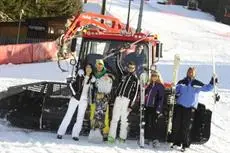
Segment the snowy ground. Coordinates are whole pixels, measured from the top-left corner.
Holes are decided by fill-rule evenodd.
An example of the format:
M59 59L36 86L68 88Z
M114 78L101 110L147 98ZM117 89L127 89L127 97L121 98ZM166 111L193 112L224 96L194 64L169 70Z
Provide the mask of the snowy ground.
M213 111L212 128L212 132L210 140L205 145L192 145L187 153L226 153L230 152L230 110L230 82L228 78L230 67L230 54L229 50L230 46L230 26L215 22L213 16L199 11L193 11L187 10L181 6L165 5L158 5L155 0L151 0L145 3L143 19L142 25L144 29L160 35L160 39L164 44L164 57L161 61L158 66L162 74L165 81L171 81L172 71L172 61L175 54L180 53L182 62L179 74L180 79L184 77L186 69L191 65L197 67L197 78L208 84L212 73L212 51L216 54L217 67L216 67L220 82L219 87L219 92L221 96L221 101L214 106L212 98L212 93L202 93L199 98L199 101L206 104ZM0 119L0 153L9 153L13 152L22 153L54 153L58 152L79 153L108 153L161 153L166 152L175 153L179 151L169 149L168 144L163 144L158 148L147 147L144 149L139 149L135 141L129 141L124 145L93 144L88 142L86 137L81 137L81 141L77 143L71 140L69 135L65 136L63 140L56 140L56 133L44 132L26 132L18 128L9 127L6 121ZM5 90L10 86L42 80L65 81L65 77L71 72L63 73L57 68L56 62L49 63L15 65L0 65L0 91ZM126 23L126 16L128 0L107 0L107 11L119 18ZM131 10L131 26L136 27L140 0L133 0ZM102 2L99 0L93 0L94 2L87 5L84 9L99 12L100 6L95 2ZM63 66L71 70L64 61Z

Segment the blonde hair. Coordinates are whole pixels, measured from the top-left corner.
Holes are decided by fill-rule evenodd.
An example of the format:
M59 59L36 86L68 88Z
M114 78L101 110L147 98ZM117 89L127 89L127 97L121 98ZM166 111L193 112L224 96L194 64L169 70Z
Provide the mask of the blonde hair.
M152 76L153 75L157 75L157 79L156 82L159 83L164 84L164 82L162 76L159 71L154 70L151 72L151 78ZM150 78L150 83L153 83L152 79Z
M187 77L188 77L190 71L192 71L194 76L192 77L195 78L196 74L196 68L194 67L189 67L187 71L187 75L186 73Z

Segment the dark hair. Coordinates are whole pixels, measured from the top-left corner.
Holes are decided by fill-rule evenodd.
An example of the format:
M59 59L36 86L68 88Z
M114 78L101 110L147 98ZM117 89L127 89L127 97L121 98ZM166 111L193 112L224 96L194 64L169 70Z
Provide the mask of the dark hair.
M84 69L84 73L86 76L86 70L85 70L88 65L90 65L92 70L92 71L87 82L87 84L89 84L92 78L93 74L93 68L92 64L88 63L86 65L85 63Z
M141 45L140 43L136 45L136 48L138 48L142 46L144 47L142 43Z
M127 64L130 65L135 65L136 67L136 63L133 61L131 61Z

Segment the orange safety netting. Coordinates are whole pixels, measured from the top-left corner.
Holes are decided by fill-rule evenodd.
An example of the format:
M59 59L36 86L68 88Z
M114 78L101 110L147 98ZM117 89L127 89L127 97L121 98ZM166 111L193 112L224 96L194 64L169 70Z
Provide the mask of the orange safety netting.
M22 44L4 45L0 45L0 64L6 64L10 63L14 64L29 63L44 61L56 58L57 48L57 46L55 42L42 42L44 43L26 44Z

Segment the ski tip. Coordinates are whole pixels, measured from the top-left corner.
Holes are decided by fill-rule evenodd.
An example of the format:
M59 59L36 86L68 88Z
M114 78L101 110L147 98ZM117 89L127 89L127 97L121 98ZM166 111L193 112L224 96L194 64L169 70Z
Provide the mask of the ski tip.
M174 57L174 59L180 60L180 55L179 54L175 54Z

